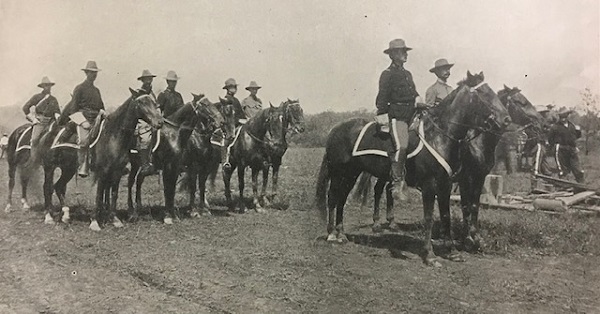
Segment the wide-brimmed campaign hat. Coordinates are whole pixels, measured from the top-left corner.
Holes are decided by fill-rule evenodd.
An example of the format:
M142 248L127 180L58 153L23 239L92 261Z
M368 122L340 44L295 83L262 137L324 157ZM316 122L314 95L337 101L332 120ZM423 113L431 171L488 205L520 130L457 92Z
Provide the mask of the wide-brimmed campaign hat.
M554 108L556 106L552 104L549 104L545 106L548 108L546 109L550 110Z
M385 54L389 54L390 52L391 51L397 49L412 50L412 48L406 46L405 41L402 39L395 39L389 42L389 48L383 51Z
M43 88L45 86L52 86L56 84L50 80L47 76L44 76L41 81L37 86L41 88Z
M546 112L550 110L546 106L542 105L538 105L537 107L536 105L536 111L540 113Z
M85 68L81 69L84 71L88 71L95 72L101 71L100 70L97 66L96 62L94 61L88 61Z
M429 70L430 72L434 73L437 69L442 68L451 68L454 64L449 63L446 59L442 58L435 61L434 66L434 67Z
M567 108L565 107L563 107L559 110L558 115L561 117L567 116L575 110Z
M141 72L143 73L136 79L140 80L145 77L156 77L156 75L152 74L149 70L145 69Z
M247 87L244 89L248 90L253 89L258 89L262 88L262 87L258 85L255 81L251 81Z
M180 79L180 78L176 73L175 71L171 70L169 70L165 78L166 80L171 81L176 81Z
M229 87L233 87L231 86L237 87L237 84L235 80L236 79L230 78L226 80L224 85L223 89L227 89Z

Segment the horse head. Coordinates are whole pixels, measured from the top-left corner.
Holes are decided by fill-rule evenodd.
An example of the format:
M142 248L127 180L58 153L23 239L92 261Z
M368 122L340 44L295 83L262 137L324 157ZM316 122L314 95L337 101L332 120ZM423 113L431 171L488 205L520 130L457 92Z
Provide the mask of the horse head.
M294 100L288 98L287 100L282 103L280 107L282 107L284 112L284 121L286 124L286 129L288 129L295 133L300 133L304 132L305 122L302 108L298 99Z
M520 89L516 87L511 88L505 85L504 88L497 93L501 101L507 108L513 122L519 125L527 127L531 126L539 135L544 128L545 120L542 116L523 94L522 94Z
M197 115L199 115L201 119L201 122L210 133L219 128L222 128L225 120L219 110L216 104L211 103L203 94L202 97L195 97L192 104Z
M133 105L134 105L137 117L148 123L151 127L157 129L161 127L163 123L163 118L159 111L155 100L152 96L142 92L134 90L129 87L132 97Z
M285 124L285 113L282 107L274 107L271 103L269 108L263 111L266 115L265 123L266 131L265 139L270 145L274 150L285 150L286 144L285 135L287 131Z
M496 129L500 130L506 128L511 123L511 119L505 106L501 102L497 94L490 88L488 84L484 82L484 76L483 72L473 75L468 70L466 79L461 82L461 85L467 88L468 92L471 96L471 101L475 103L477 107L470 113L475 115L474 119L477 121L483 118L483 123L490 129Z

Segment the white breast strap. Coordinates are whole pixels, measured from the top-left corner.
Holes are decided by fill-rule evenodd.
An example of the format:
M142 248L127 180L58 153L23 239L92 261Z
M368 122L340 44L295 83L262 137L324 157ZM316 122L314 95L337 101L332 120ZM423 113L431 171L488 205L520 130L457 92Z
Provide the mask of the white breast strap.
M425 140L424 131L423 133L423 128L419 128L419 132L418 134L421 141L425 146L428 150L440 164L446 171L450 177L453 173L452 169L446 160Z

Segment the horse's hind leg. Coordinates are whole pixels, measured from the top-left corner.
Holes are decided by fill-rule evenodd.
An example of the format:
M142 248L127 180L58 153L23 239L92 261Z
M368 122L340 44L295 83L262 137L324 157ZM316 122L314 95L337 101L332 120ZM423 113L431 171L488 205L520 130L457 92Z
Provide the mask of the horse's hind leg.
M198 180L199 202L201 210L200 214L208 216L212 215L210 211L210 206L208 202L207 203L206 192L206 184L208 173L206 169L204 169L201 173L197 174ZM195 183L194 186L195 188Z
M333 242L337 242L337 232L335 228L336 210L337 205L340 192L341 186L342 181L340 177L336 176L332 176L330 182L328 193L327 201L328 213L328 221L327 230L328 234L327 241Z
M54 172L55 167L44 167L44 182L43 187L44 199L45 215L45 219L44 224L55 224L52 216L52 198L54 190L53 188Z
M357 177L347 177L342 180L341 188L339 192L339 196L337 204L336 217L336 228L338 235L336 240L340 243L344 243L348 241L348 240L344 232L343 220L344 208L348 197L355 183Z
M63 212L62 219L61 219L63 223L69 223L70 219L70 208L67 206L65 201L66 197L66 189L67 185L76 173L77 169L76 165L68 165L70 166L61 167L61 176L54 185L54 190L59 200L62 212Z
M22 172L19 174L21 183L22 193L21 199L22 207L25 211L30 209L30 205L28 204L27 195L27 191L29 180L30 178L28 174Z
M388 228L393 231L399 231L400 228L396 222L395 218L394 207L394 199L392 194L392 190L393 184L394 183L388 182L385 189L386 195L386 218L389 224Z
M386 180L378 180L374 188L374 203L373 220L372 231L376 233L382 232L383 228L380 219L380 203L383 192L386 184ZM362 195L362 191L361 192Z
M8 184L8 188L7 203L5 208L5 212L10 212L12 209L12 195L15 183L16 167L15 163L9 162L8 174L9 178Z

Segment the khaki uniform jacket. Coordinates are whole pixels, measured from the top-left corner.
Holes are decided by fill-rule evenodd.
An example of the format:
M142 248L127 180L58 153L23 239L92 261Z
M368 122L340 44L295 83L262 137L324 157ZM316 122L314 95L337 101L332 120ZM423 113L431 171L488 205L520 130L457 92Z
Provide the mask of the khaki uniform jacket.
M439 79L434 83L434 84L427 89L426 94L426 104L432 106L437 105L448 95L453 91L452 87L448 84Z
M243 100L241 104L243 110L247 119L251 118L259 112L262 108L262 102L260 98L256 97L249 96Z

